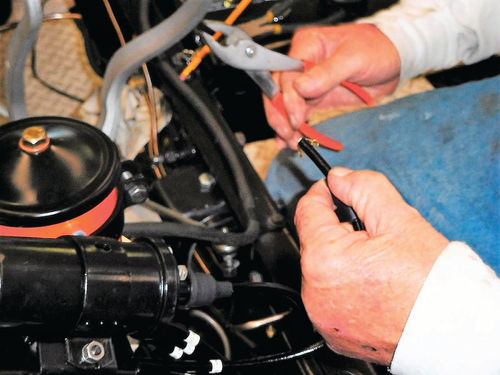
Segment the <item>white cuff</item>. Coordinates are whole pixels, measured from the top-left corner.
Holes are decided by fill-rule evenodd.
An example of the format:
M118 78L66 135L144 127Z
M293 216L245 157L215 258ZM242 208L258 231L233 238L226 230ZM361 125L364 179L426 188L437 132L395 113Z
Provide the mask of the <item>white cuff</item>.
M479 61L496 53L500 52L500 34L498 30L498 21L500 17L500 1L496 0L403 0L387 10L381 11L372 16L356 21L375 24L395 45L400 55L401 65L400 84L420 74L433 70L439 70L452 67L461 62L469 64Z
M391 366L391 373L408 375L419 374L431 375L436 374L442 375L479 374L483 375L500 374L500 280L492 269L485 264L465 243L452 242L443 252L437 260L428 276L411 312L396 350Z

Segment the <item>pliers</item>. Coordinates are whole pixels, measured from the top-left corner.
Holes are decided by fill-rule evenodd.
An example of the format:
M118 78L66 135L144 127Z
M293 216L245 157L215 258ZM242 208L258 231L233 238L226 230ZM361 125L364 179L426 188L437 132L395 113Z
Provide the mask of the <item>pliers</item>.
M311 68L315 64L302 61L268 49L254 42L250 36L237 27L214 21L204 21L205 25L215 31L221 32L226 36L225 45L218 43L210 34L203 32L203 37L213 53L229 66L243 70L252 78L271 101L273 105L284 117L288 118L281 93L279 88L272 78L271 71L303 71ZM299 132L308 138L316 140L322 146L338 151L343 150L343 145L339 142L324 135L313 128L305 121L299 128ZM348 82L344 82L341 84L354 92L370 105L374 103L373 99L358 85ZM368 103L369 99L373 103Z

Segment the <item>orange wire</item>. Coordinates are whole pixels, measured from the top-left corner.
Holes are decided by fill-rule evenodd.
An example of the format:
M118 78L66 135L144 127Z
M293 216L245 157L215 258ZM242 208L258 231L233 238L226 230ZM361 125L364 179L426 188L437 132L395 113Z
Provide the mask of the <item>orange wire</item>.
M191 73L198 67L206 55L210 53L210 49L208 45L204 45L196 54L180 75L180 79L184 81L184 80L188 78ZM242 0L225 20L224 23L228 25L232 25L253 0ZM216 32L213 36L214 39L217 40L223 35L221 32Z

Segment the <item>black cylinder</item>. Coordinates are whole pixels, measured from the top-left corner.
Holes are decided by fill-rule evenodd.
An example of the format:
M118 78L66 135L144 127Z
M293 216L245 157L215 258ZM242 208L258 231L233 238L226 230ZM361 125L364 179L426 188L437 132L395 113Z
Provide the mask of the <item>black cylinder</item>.
M68 334L78 332L104 332L119 329L129 332L148 331L155 328L158 323L169 321L173 316L177 302L178 276L176 262L169 248L161 242L143 241L127 243L96 237L67 237L59 239L41 239L0 237L0 327L29 332L50 330L53 334Z

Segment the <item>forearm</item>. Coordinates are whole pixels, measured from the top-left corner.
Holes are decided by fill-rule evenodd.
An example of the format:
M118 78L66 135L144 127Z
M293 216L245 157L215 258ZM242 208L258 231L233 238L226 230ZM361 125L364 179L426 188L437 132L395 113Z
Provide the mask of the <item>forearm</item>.
M500 34L498 30L498 20L500 20L500 2L493 0L404 0L389 9L382 11L371 17L359 21L369 22L374 24L389 37L399 51L401 60L401 82L425 72L432 70L437 70L451 67L461 62L469 64L479 61L496 53L500 52Z
M456 374L500 374L500 280L492 270L465 244L453 241L440 256L428 276L413 308L395 352L391 367L391 373L409 375L415 374L439 375Z

